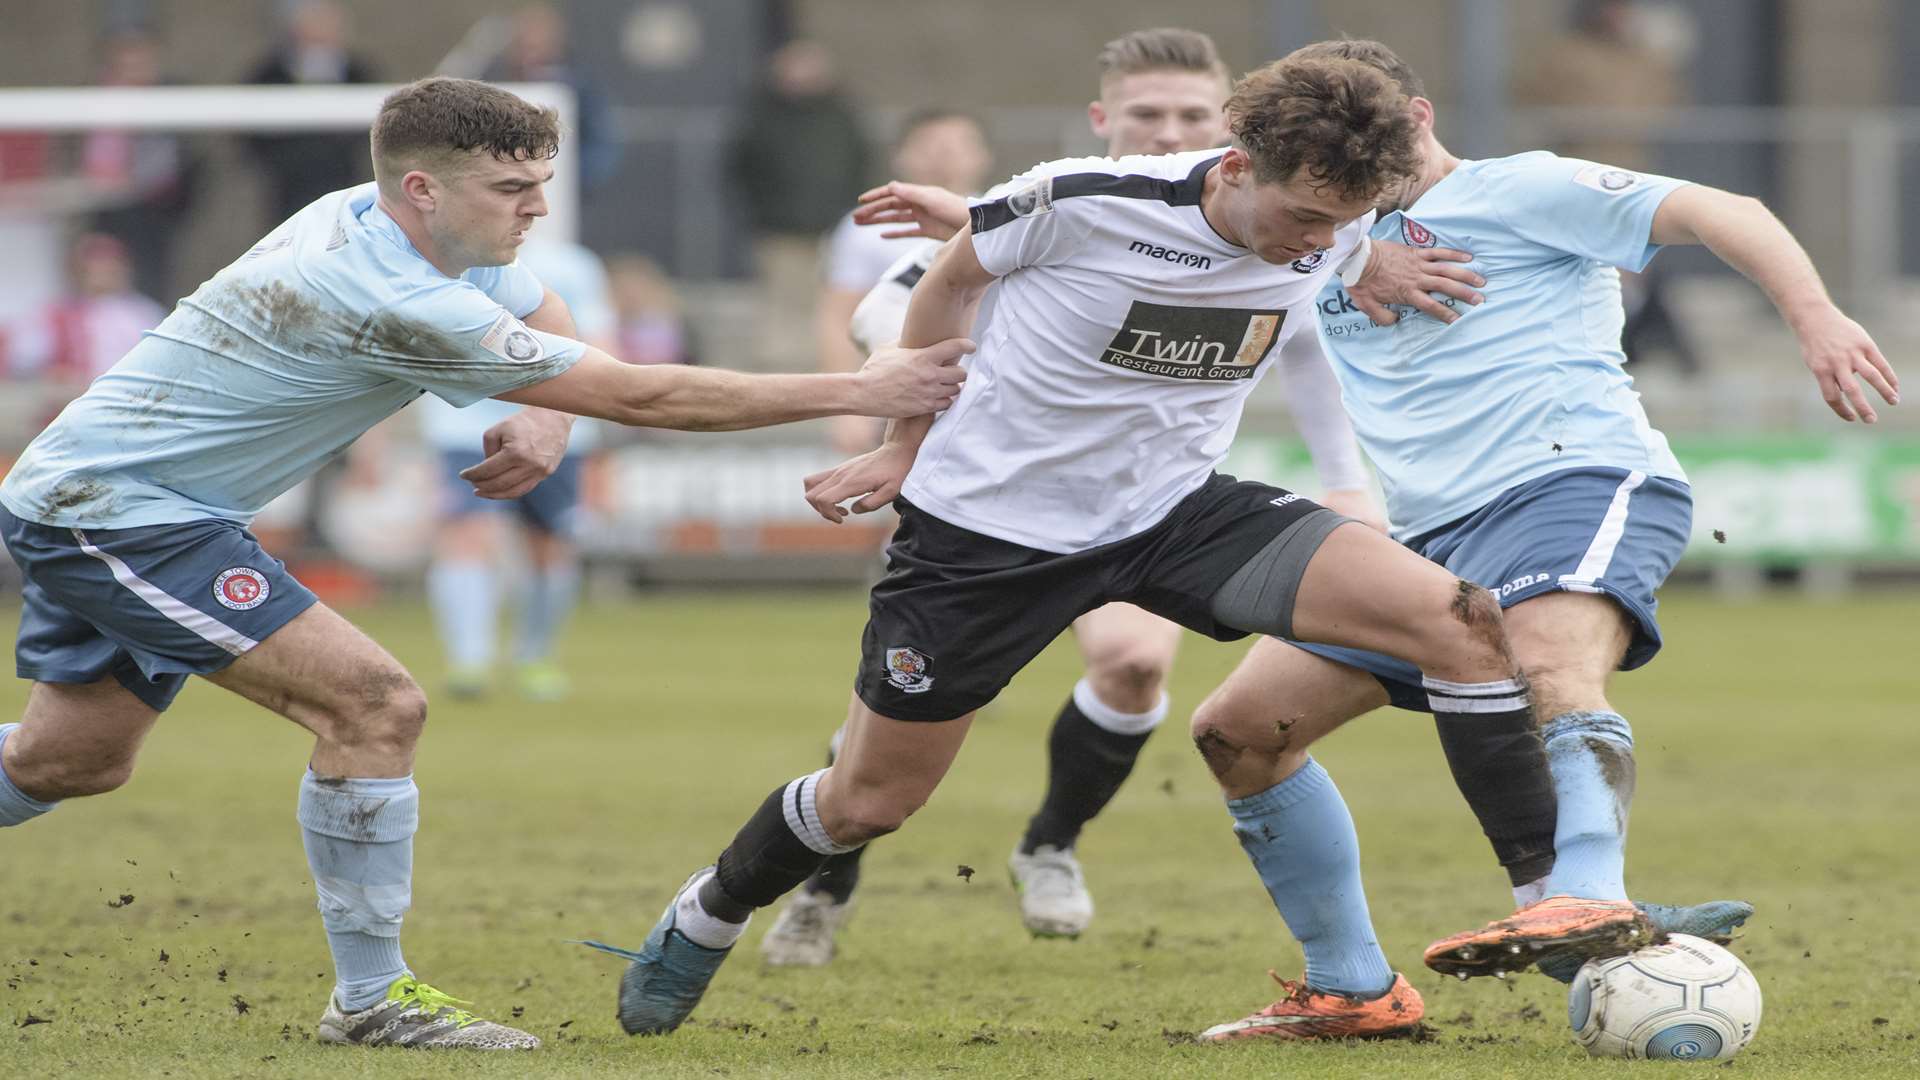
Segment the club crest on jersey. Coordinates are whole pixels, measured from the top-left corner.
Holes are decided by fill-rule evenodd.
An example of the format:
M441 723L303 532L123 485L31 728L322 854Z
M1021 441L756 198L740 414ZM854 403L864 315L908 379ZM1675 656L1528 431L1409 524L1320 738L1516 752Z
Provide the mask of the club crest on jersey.
M544 352L539 341L517 318L503 309L481 340L482 347L506 360L515 363L529 363L541 359Z
M1623 193L1637 186L1643 178L1640 174L1604 165L1589 165L1578 171L1573 178L1574 182L1610 195Z
M1292 269L1301 274L1310 274L1319 268L1325 261L1328 256L1328 249L1322 248L1316 250L1309 255L1293 261L1290 265Z
M1272 310L1170 306L1134 300L1121 327L1098 359L1103 363L1156 376L1186 380L1223 381L1250 378L1278 340L1286 311Z
M269 580L261 573L249 567L232 567L220 573L213 583L213 593L217 602L230 610L250 610L263 604L269 597L271 589Z
M1429 248L1436 245L1436 237L1431 231L1412 219L1403 216L1401 220L1403 240L1408 246L1424 248Z
M1007 197L1008 208L1017 217L1025 217L1048 212L1053 209L1053 178L1049 176L1040 179Z
M893 647L886 650L885 659L888 683L905 693L914 694L926 692L932 688L935 679L927 673L932 658L910 647Z

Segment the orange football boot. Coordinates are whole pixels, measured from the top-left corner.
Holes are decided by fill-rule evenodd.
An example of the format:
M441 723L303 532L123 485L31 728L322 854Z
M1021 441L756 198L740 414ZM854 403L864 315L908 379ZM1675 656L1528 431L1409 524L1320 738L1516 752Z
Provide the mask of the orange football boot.
M1502 975L1527 969L1545 955L1576 955L1587 957L1618 955L1655 942L1657 936L1646 916L1629 901L1597 900L1560 895L1546 897L1478 930L1463 932L1432 943L1425 952L1425 964L1434 971L1463 978L1479 975Z
M1282 979L1272 971L1268 972L1286 993L1282 999L1245 1018L1211 1027L1197 1036L1201 1042L1222 1042L1254 1038L1270 1038L1286 1040L1405 1037L1415 1033L1425 1012L1422 999L1415 989L1397 972L1388 991L1375 999L1363 1000L1336 993L1311 990L1305 983Z

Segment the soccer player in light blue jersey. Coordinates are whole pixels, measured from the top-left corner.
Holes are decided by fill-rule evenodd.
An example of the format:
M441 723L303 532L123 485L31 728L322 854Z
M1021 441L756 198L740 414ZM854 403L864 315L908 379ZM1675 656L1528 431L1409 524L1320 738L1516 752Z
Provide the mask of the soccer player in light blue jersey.
M103 793L126 783L143 739L192 673L304 726L316 737L296 809L337 976L317 1033L324 1042L507 1050L538 1045L532 1035L478 1018L410 972L398 943L411 892L412 844L420 810L411 767L427 704L419 687L391 655L323 605L246 531L254 514L382 419L428 391L458 406L493 397L533 406L484 433L488 457L464 475L486 497L515 498L553 470L573 413L636 425L711 430L743 428L848 412L903 418L946 406L957 392L964 341L877 357L858 374L750 376L716 370L626 366L575 339L566 306L513 258L538 216L559 138L556 115L483 83L434 77L399 89L384 102L370 134L376 182L317 199L204 284L32 442L0 487L0 537L25 578L16 670L34 683L21 721L0 726L0 826L20 826L73 797Z
M1610 673L1644 665L1661 647L1654 595L1690 537L1691 501L1686 478L1622 370L1619 267L1640 271L1665 244L1701 244L1761 287L1793 331L1824 398L1843 421L1876 419L1860 381L1897 404L1897 378L1866 332L1833 305L1806 253L1764 204L1709 187L1536 152L1477 162L1455 159L1433 136L1433 108L1414 73L1381 43L1349 40L1312 45L1294 55L1362 60L1400 82L1421 129L1421 172L1378 216L1373 239L1470 250L1484 300L1445 320L1409 313L1384 326L1359 313L1338 285L1321 293L1322 339L1358 437L1380 474L1397 540L1499 597L1512 646L1530 681L1539 718L1437 717L1458 780L1511 872L1520 909L1512 917L1429 946L1428 966L1463 977L1523 969L1534 962L1566 979L1580 962L1552 948L1556 939L1614 920L1627 929L1636 920L1623 883L1625 828L1635 775L1631 728L1605 696ZM1418 670L1387 655L1264 638L1192 718L1193 733L1228 798L1242 844L1308 958L1308 976L1282 1002L1203 1034L1207 1040L1355 1033L1341 1026L1390 980L1360 897L1357 844L1329 853L1316 837L1353 834L1344 803L1306 748L1318 736L1381 705L1428 709ZM1503 761L1537 755L1544 740L1554 791L1511 790ZM1720 929L1752 909L1726 901L1689 910L1699 927L1653 918L1657 929L1695 933Z
M551 476L516 500L490 500L477 496L459 474L481 462L484 432L513 414L515 405L490 401L462 408L430 395L420 403L421 430L439 460L442 485L432 563L427 574L428 597L448 663L446 690L451 696L471 699L485 696L494 684L499 609L508 586L517 580L511 645L512 679L523 698L547 703L565 698L571 682L553 657L554 648L576 603L580 587L579 557L575 538L585 460L600 440L593 421L575 425L566 453ZM580 339L612 353L616 320L606 270L599 257L582 244L548 240L527 245L517 260L566 303ZM525 544L524 573L503 576L500 562L514 531Z

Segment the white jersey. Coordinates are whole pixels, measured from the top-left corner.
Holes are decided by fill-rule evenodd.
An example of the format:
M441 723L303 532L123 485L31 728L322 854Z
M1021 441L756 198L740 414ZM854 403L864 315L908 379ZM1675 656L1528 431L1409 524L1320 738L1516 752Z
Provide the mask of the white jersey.
M822 277L827 287L861 293L875 285L895 259L920 242L911 238L886 238L881 234L898 226L882 225L857 225L848 213L828 235L823 246L822 261Z
M1033 548L1061 553L1085 550L1145 532L1206 481L1231 444L1245 400L1279 346L1298 332L1315 332L1314 297L1371 224L1372 214L1337 229L1334 246L1288 264L1274 265L1217 235L1199 208L1206 175L1222 153L1206 150L1173 155L1058 160L1029 171L1013 194L972 206L973 245L983 267L999 277L993 311L976 321L970 375L956 404L935 422L902 489L907 500L948 523Z

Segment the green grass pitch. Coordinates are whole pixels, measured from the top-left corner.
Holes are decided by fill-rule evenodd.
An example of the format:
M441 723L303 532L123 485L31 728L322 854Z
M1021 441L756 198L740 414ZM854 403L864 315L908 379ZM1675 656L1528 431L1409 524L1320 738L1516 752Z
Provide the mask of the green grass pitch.
M1665 1066L1588 1060L1567 1036L1563 988L1540 977L1444 983L1418 963L1427 941L1506 912L1506 885L1448 777L1426 718L1384 711L1354 724L1319 748L1358 821L1373 914L1390 957L1423 992L1436 1038L1418 1043L1202 1047L1189 1034L1271 1001L1266 968L1297 976L1301 960L1234 841L1216 791L1184 734L1184 716L1244 651L1192 638L1184 645L1173 720L1150 745L1132 782L1080 845L1100 915L1079 942L1031 940L1020 928L1003 861L1039 795L1046 724L1076 673L1071 646L1057 643L981 720L943 789L902 834L877 843L840 959L825 971L764 970L756 952L763 914L688 1025L669 1039L628 1040L612 1018L620 962L565 942L590 937L636 946L683 875L712 857L770 788L817 764L845 705L864 607L857 594L655 596L585 610L565 648L579 691L566 705L436 703L419 762L424 813L406 955L421 976L546 1040L538 1054L504 1059L324 1048L309 1041L331 979L293 813L306 736L204 683L190 688L153 734L132 784L0 836L0 1075L12 1077L709 1076L938 1077L1518 1077L1639 1075ZM1641 764L1628 881L1646 899L1750 898L1760 911L1737 945L1767 993L1764 1025L1730 1076L1920 1076L1920 801L1920 633L1910 592L1829 602L1780 597L1738 604L1681 592L1667 600L1667 654L1617 684L1617 701L1636 724ZM351 614L434 687L439 667L424 611L400 604ZM0 716L17 715L26 685L0 686Z

